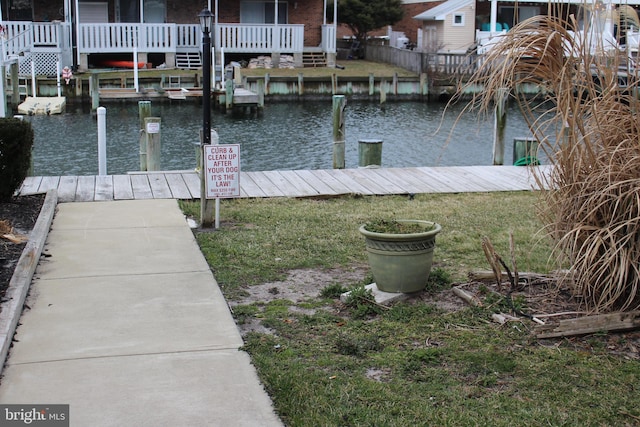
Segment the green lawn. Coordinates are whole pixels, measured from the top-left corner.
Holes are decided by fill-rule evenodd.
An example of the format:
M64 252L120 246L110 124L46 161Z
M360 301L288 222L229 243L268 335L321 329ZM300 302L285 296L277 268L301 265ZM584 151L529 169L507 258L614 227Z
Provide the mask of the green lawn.
M347 304L338 301L339 292L363 285L371 280L366 272L354 280L323 285L319 296L294 303L275 294L267 300L233 306L233 313L239 325L257 321L271 331L245 335L246 346L281 419L289 426L610 426L638 425L640 419L639 398L640 365L637 359L611 354L608 343L633 344L638 338L632 334L595 335L578 338L538 341L532 335L533 324L527 319L502 325L490 321L493 307L463 308L457 311L444 310L425 297L449 293L447 284L433 284L422 296L381 309L365 301ZM434 259L437 277L465 282L468 271L489 269L480 242L487 235L501 255L509 259L509 232L514 234L519 271L548 272L549 242L539 233L540 225L536 217L537 193L528 192L502 193L433 195L369 197L345 197L322 200L300 199L224 200L221 207L222 228L217 232L197 233L197 239L227 299L237 304L250 287L282 279L294 269L345 269L355 266L367 266L363 239L357 232L358 225L374 217L413 218L436 221L444 227L438 236ZM182 203L186 214L197 216L198 203Z

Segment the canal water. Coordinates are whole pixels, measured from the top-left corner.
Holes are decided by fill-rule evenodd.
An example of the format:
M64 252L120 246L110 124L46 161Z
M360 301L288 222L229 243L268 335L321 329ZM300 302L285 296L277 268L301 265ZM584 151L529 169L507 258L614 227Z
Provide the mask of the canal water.
M348 102L346 109L346 168L358 168L358 139L383 139L382 164L386 167L491 165L492 161L493 119L470 113L458 118L461 106L454 107L445 113L445 104L410 102L380 104L368 102ZM236 143L241 145L241 167L244 171L307 169L330 169L332 165L332 102L268 103L260 117L247 115L239 117L213 112L212 127L216 129L221 143ZM98 173L97 122L85 105L71 106L62 115L25 117L33 124L35 136L33 156L34 175L93 175ZM161 117L162 170L182 170L195 168L195 149L202 121L201 105L197 103L152 103L152 115ZM139 170L139 124L137 103L107 103L107 174L119 174ZM508 113L504 164L511 164L513 139L530 136L527 127L516 107L511 107Z

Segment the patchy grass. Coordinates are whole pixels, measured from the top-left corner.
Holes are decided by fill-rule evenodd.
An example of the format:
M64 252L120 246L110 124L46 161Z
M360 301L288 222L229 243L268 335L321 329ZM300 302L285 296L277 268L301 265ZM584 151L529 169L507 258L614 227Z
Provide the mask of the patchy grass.
M491 308L466 308L455 312L444 311L418 297L381 310L368 310L365 295L351 307L338 301L340 292L354 287L354 283L334 283L319 291L316 300L298 304L298 308L314 307L312 311L298 311L295 303L272 296L271 300L233 307L238 323L257 319L271 332L245 334L245 346L281 418L287 426L424 425L452 426L635 425L640 417L638 406L640 370L639 362L611 354L599 335L579 340L536 341L531 337L529 320L500 326L490 321ZM372 216L380 217L424 219L440 223L444 227L437 239L433 280L427 293L433 296L447 291L449 281L463 281L470 270L489 269L481 246L481 238L488 235L499 254L508 255L508 233L513 232L520 271L546 272L549 249L547 241L536 234L540 226L535 216L536 193L503 193L442 195L417 195L413 201L403 196L371 197L347 197L323 200L268 199L223 201L221 209L222 230L195 234L227 298L234 301L251 286L283 278L289 270L304 268L333 268L367 264L363 240L356 230ZM181 203L186 214L196 216L199 211L197 203ZM361 283L368 282L364 272Z

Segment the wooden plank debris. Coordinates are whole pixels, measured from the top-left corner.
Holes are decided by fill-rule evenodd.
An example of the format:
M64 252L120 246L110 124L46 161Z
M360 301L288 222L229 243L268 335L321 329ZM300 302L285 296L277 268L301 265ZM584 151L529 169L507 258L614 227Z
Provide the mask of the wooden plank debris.
M640 311L632 311L628 312L622 312L594 315L561 320L554 324L549 324L537 327L535 331L536 337L540 339L547 338L553 338L580 335L601 332L607 332L631 330L640 328Z

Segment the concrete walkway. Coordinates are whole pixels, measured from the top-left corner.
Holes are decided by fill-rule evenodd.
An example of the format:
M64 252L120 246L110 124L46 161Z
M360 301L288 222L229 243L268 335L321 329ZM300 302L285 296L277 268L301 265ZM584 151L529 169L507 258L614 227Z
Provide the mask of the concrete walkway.
M39 263L31 289L0 384L0 404L69 404L71 426L282 426L259 380L247 354L238 349L243 342L219 288L175 200L139 200L59 204L44 252L50 256Z

